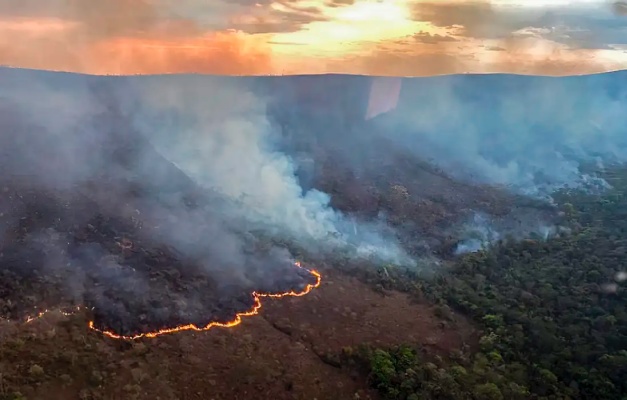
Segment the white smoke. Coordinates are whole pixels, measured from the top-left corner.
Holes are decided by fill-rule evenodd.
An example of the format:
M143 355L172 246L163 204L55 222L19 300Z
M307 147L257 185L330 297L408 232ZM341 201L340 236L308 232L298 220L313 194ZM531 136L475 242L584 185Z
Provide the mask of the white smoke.
M556 235L559 232L563 232L563 228L556 226L546 225L541 216L531 214L498 219L482 213L477 212L467 221L461 225L459 235L462 239L457 245L454 252L457 255L476 252L487 248L494 243L500 240L510 238L514 240L519 240L530 237L545 241ZM511 219L518 219L520 223L514 224Z
M510 76L447 76L416 80L405 79L398 107L376 121L380 134L403 145L425 159L433 158L449 175L469 181L506 186L519 193L547 199L552 191L565 185L601 190L609 186L607 182L582 169L586 165L604 166L627 161L627 94L625 72L562 78Z
M254 228L275 236L281 236L295 241L302 246L327 251L341 250L350 255L399 264L414 264L391 234L384 235L385 227L375 223L360 223L357 230L355 222L329 207L329 195L314 189L304 192L298 182L292 158L274 148L275 133L266 117L265 102L253 94L244 84L231 79L208 77L180 77L176 78L146 78L136 82L135 90L139 91L142 106L131 117L139 129L164 155L198 183L219 193L232 201L234 205L229 211Z

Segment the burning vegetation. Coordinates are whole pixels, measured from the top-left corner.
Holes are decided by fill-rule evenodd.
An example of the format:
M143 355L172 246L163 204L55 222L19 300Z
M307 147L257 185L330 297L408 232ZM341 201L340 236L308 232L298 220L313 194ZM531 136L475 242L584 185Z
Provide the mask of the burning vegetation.
M66 132L54 142L51 131L30 122L10 105L0 109L2 129L14 133L0 138L0 161L3 173L0 180L0 316L5 319L30 321L46 313L38 310L83 310L93 317L88 327L113 338L136 339L187 330L206 330L216 326L227 327L238 325L243 317L258 314L263 297L303 296L320 284L321 274L298 264L286 248L246 232L241 223L222 214L223 204L211 191L201 188L161 154L128 124L103 89L97 93L105 110L74 116L96 128Z
M213 276L197 261L185 258L173 249L144 242L135 220L125 221L120 218L108 218L100 214L84 220L80 226L67 218L78 217L77 210L96 207L96 204L82 205L77 200L59 205L58 199L40 192L16 191L4 186L5 200L15 200L14 208L22 210L5 234L0 255L2 318L30 320L44 314L32 314L33 308L85 309L94 317L89 327L112 337L129 339L191 329L206 330L215 326L229 327L239 324L242 317L255 315L261 306L261 298L304 295L320 284L321 275L317 272L285 261L267 267L266 271L273 274L272 278L265 277L261 271L251 272L244 276L231 276L230 281L225 277Z
M308 270L304 268L297 261L296 266L306 271L315 278L315 283L309 283L305 285L304 289L297 291L291 290L286 292L274 293L261 293L253 292L252 296L254 300L254 304L250 310L236 313L235 318L227 322L212 321L204 325L198 326L192 323L183 325L179 325L171 328L164 327L154 331L145 332L134 335L121 335L111 330L101 329L97 327L94 321L89 322L90 328L103 334L108 337L116 339L135 340L143 337L152 338L166 334L174 333L188 330L201 331L205 331L215 327L230 328L237 326L242 322L242 318L257 315L262 306L261 299L265 297L274 298L280 298L292 296L300 297L306 295L313 289L318 287L321 283L322 275L314 270Z
M261 298L268 298L300 297L306 295L312 290L320 286L322 279L321 274L314 270L310 270L303 267L300 262L295 262L296 267L305 271L315 278L315 282L305 284L303 289L299 291L292 290L278 293L252 293L253 305L248 311L240 312L235 312L235 317L231 320L226 322L212 321L200 326L192 323L170 327L165 326L152 331L147 331L132 335L126 335L120 334L110 328L100 327L95 320L88 321L88 327L93 330L100 333L109 338L127 340L136 340L142 338L154 338L162 335L180 332L189 330L198 331L205 331L215 327L226 328L231 328L237 326L242 322L242 318L257 315L262 307ZM53 310L43 310L34 315L27 316L24 321L25 325L45 316ZM77 306L73 309L67 310L58 310L64 316L70 316L78 312L84 311L85 307ZM94 314L99 314L99 310L91 309L86 308L86 311L90 311ZM106 325L102 321L101 326Z

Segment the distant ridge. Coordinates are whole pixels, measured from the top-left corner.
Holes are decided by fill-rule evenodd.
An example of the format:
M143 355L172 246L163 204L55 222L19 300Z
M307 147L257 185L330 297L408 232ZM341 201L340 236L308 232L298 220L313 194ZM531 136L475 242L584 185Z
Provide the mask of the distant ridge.
M278 74L258 75L226 75L202 73L172 73L150 74L94 74L79 72L56 70L50 70L27 68L8 66L0 66L0 73L6 70L21 71L28 71L36 73L47 73L71 75L101 77L117 77L121 78L136 77L156 77L179 76L200 76L230 78L270 78L274 79L278 78L297 77L362 77L372 78L381 77L393 77L407 79L413 79L432 78L454 76L506 76L529 77L554 78L565 78L627 73L627 68L585 74L563 75L549 75L527 74L501 72L495 73L468 72L456 73L450 73L431 75L409 75L405 76L393 75L376 75L337 73L301 74L288 74L282 75Z

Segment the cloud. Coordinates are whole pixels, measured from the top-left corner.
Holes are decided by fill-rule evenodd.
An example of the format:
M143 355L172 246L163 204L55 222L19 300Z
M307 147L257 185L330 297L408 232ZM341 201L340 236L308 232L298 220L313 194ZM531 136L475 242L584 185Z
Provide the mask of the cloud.
M96 2L81 0L27 0L17 3L10 0L0 0L0 14L6 18L17 17L34 17L57 18L80 22L84 29L83 34L91 36L123 36L148 35L158 33L172 35L181 34L186 35L208 30L240 29L248 33L265 32L280 32L298 30L302 25L323 19L321 8L316 6L304 6L293 0L268 1L238 0L234 1L216 0L208 3L195 0L111 0Z
M627 15L627 2L623 1L617 1L612 4L613 11L618 15L625 16Z
M503 47L497 46L483 46L486 50L491 51L505 51L507 50Z
M455 42L459 40L449 35L432 34L427 32L422 31L412 36L415 40L421 43L428 44L437 44L445 42Z
M8 0L0 0L0 15L7 19L12 17L25 18L56 18L80 23L83 27L81 34L90 36L106 36L133 35L152 30L164 21L154 3L148 0L111 0L100 2L95 2L80 0L45 0L41 1L29 0L15 2Z
M610 7L601 2L587 2L565 5L524 6L510 3L506 5L487 1L466 2L449 1L445 2L420 2L412 5L413 18L427 21L436 27L450 29L458 39L490 51L491 55L486 58L479 49L477 55L486 65L484 69L492 71L496 68L503 68L506 72L531 71L552 75L561 71L577 71L581 73L599 72L605 70L624 68L625 57L616 60L620 49L627 45L627 21L619 16L621 5L614 4ZM444 52L458 52L457 46L453 46L449 43L438 43ZM530 55L527 61L522 57L525 53ZM581 56L581 62L577 62L574 56ZM531 67L529 60L537 64ZM617 49L614 53L605 52Z
M549 5L540 7L525 7L510 5L496 5L487 1L465 3L453 2L432 2L415 4L412 9L414 18L427 21L438 27L458 27L461 35L478 39L506 39L516 32L530 28L544 31L543 37L563 43L575 48L606 48L608 44L623 43L627 40L627 24L624 19L618 17L622 4L613 3L614 14L602 3L584 3L566 6Z
M461 26L463 29L463 34L467 36L480 37L488 37L501 36L511 31L510 24L501 18L497 18L496 12L490 2L474 2L470 3L448 2L418 2L413 5L412 10L413 18L417 20L426 21L437 27L444 27Z
M252 34L267 33L286 33L299 31L303 26L313 22L327 21L329 18L324 15L323 11L320 7L308 6L300 6L292 2L286 1L274 3L269 7L261 6L245 10L242 14L230 18L229 28Z
M348 72L348 68L360 74L382 76L380 75L393 76L424 76L455 73L465 71L465 63L463 59L457 55L440 52L435 52L416 54L400 51L393 51L381 48L367 55L359 56L355 56L337 63L329 63L327 67L329 71L340 72Z
M304 24L324 19L319 8L302 6L288 0L279 2L242 0L233 2L217 1L207 4L192 0L176 2L169 0L111 0L96 2L81 0L27 0L18 3L7 0L0 0L0 64L20 67L93 73L112 74L185 73L189 72L223 74L264 74L273 71L272 54L267 36L257 34L298 31Z
M447 28L456 27L460 35L480 39L502 39L507 37L513 32L528 26L540 27L551 26L557 19L553 9L548 7L532 8L524 8L513 5L495 5L490 1L477 0L469 2L450 1L438 2L419 2L412 5L412 15L414 19L428 22L436 27Z
M241 34L218 32L196 37L180 39L175 41L159 40L125 39L115 39L103 42L91 50L93 63L88 69L94 73L135 74L180 73L201 73L247 75L263 74L272 69L272 60L271 55L264 43L248 38Z
M342 73L346 72L370 75L399 76L423 76L466 73L499 73L505 71L518 74L559 76L600 72L619 69L625 65L625 59L605 59L599 50L581 49L573 50L561 44L542 39L519 37L513 37L506 40L498 41L498 45L485 45L479 41L473 42L468 40L455 42L444 42L437 45L419 44L412 40L399 41L392 45L379 45L366 54L353 56L337 62L330 62L325 65L326 72Z
M557 57L572 58L568 50L586 50L580 73L603 70L609 63L613 68L625 60L623 51L627 46L627 20L622 14L624 2L596 3L586 2L568 6L544 6L504 5L489 1L400 1L398 22L375 22L381 13L367 7L366 0L321 0L317 2L294 0L218 0L207 2L196 0L113 0L94 2L83 0L0 0L0 63L13 66L81 72L119 74L196 72L201 73L238 74L314 73L332 70L353 73L375 70L389 76L394 71L404 71L411 75L422 75L429 71L437 74L481 69L493 71L496 66L511 68L498 72L541 71L548 65L567 65L571 72L571 62L557 61ZM374 22L340 21L345 11L353 18L362 12L373 18ZM524 54L537 52L530 58L539 62L536 68L520 58ZM410 19L402 20L405 6L409 7ZM487 65L479 67L473 65L478 60ZM364 7L348 8L361 2Z
M63 33L44 36L22 35L16 39L5 35L0 35L0 64L39 69L64 70L100 74L144 74L167 73L190 73L195 72L221 74L262 74L271 69L272 57L264 43L256 41L241 34L220 32L174 39L159 38L115 37L93 41L75 41L72 30Z
M96 3L80 0L49 0L41 2L42 7L38 9L34 1L28 0L19 4L0 0L0 9L5 17L0 22L0 64L41 69L64 70L102 74L184 73L193 72L225 74L259 74L271 70L271 56L269 48L261 41L238 32L226 31L221 32L204 29L196 20L182 16L166 15L156 7L155 1L141 0L114 0Z
M355 0L325 0L325 5L329 7L341 7L351 5L355 3Z

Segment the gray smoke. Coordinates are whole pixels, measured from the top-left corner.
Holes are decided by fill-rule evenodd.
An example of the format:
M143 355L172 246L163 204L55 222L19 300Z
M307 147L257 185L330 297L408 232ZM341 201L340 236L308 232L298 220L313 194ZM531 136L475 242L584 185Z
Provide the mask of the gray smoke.
M285 251L273 250L267 260L259 260L249 250L257 241L244 232L262 233L266 237L288 240L309 250L406 265L414 263L395 240L394 234L381 223L358 223L329 207L329 195L314 189L303 192L296 178L293 160L273 146L273 128L266 119L265 102L251 91L247 80L200 76L113 78L4 69L0 73L0 91L6 116L3 136L10 146L19 150L7 155L3 161L13 171L21 171L33 185L57 190L70 188L100 179L101 172L117 168L112 157L124 157L131 169L114 172L119 176L137 175L159 195L164 205L132 203L119 193L89 193L126 215L137 213L139 219L153 226L145 231L149 238L172 246L188 257L206 260L216 273L242 275L243 265L261 268L274 260L285 262L291 258ZM208 209L190 210L184 207L185 200L179 189L185 179L217 195L223 201L214 201ZM111 141L123 149L131 131L146 141L130 144L129 154L122 156L111 149ZM175 176L163 170L155 154L161 155L185 173Z
M532 237L539 240L547 240L559 232L564 232L561 227L553 225L547 225L542 216L538 215L533 216L528 213L525 215L519 215L517 223L513 223L511 214L508 218L495 218L483 213L476 212L470 219L462 224L458 229L456 236L461 239L458 243L454 251L456 255L475 252L486 249L499 240L520 240L526 238Z
M327 194L315 189L304 191L296 177L296 167L293 159L273 145L278 140L276 129L268 122L265 100L252 92L243 81L212 77L182 77L178 78L146 78L135 82L135 91L139 93L141 106L131 117L137 129L149 139L166 158L173 162L197 183L218 193L231 201L227 214L246 223L252 229L261 231L271 236L294 241L303 247L324 252L342 252L350 257L367 258L397 264L414 264L394 238L394 233L382 223L370 222L357 222L329 206L330 198Z
M404 79L398 107L375 121L380 134L411 150L421 158L431 159L454 177L476 183L484 183L503 186L522 194L548 199L552 191L565 185L602 189L608 184L585 170L586 166L602 167L615 163L627 161L627 77L624 72L597 75L557 78L492 75L488 76L447 76L416 80Z

